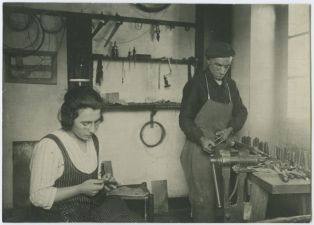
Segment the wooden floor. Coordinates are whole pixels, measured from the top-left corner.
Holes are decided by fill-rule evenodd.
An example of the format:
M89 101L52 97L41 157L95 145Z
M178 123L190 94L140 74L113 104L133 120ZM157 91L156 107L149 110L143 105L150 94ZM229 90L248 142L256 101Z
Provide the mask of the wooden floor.
M155 214L154 217L153 223L193 223L192 219L190 215L191 210L188 198L174 198L176 199L168 198L168 207L169 209L167 213L159 214ZM282 217L289 217L299 215L297 211L293 211L287 206L291 206L292 202L296 203L292 198L291 196L276 196L271 199L267 212L267 219ZM22 212L14 210L3 210L2 221L5 222L24 222L20 219L25 216L25 212ZM131 210L136 212L144 216L144 208L143 201L135 201L133 202L126 202ZM221 224L223 221L221 216L221 218Z

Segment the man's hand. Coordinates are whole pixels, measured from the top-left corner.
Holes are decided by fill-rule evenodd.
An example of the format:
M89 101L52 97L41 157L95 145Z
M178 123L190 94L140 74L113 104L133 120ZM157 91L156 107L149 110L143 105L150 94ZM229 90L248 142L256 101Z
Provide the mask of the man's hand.
M212 147L216 146L215 145L215 143L211 140L203 136L200 139L201 146L203 151L204 151L211 154L213 152Z
M110 191L117 188L118 184L118 183L112 175L111 173L105 173L101 179L104 181L104 187L106 191Z
M233 130L233 128L232 127L228 127L230 128L223 129L217 132L216 133L217 139L219 136L219 141L217 142L222 142L228 139L231 134Z
M89 179L91 180L87 180L79 185L79 192L82 194L84 194L91 197L96 195L102 188L103 190L104 185L104 181L103 180L95 179Z

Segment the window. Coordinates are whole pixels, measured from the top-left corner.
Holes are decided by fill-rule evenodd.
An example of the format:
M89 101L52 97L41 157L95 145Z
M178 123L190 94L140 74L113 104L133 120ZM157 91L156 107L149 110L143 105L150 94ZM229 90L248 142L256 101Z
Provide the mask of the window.
M310 116L310 69L310 9L309 5L295 5L291 4L289 7L288 32L288 87L287 118L298 118L302 119L311 117Z

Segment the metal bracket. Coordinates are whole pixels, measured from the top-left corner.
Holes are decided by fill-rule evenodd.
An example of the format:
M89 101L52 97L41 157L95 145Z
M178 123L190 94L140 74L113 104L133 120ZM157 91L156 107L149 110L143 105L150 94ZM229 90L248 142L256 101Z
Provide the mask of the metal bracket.
M153 128L154 120L154 116L156 115L157 111L156 109L152 109L151 111L150 118L150 122L151 128Z
M109 22L109 20L107 20L103 22L99 22L97 26L93 32L92 35L92 39L99 31L99 30Z
M106 47L114 35L117 31L120 26L121 25L123 24L122 20L118 20L118 22L116 22L115 26L111 32L109 36L104 45L104 49ZM120 18L121 17L117 14L116 13L116 18Z

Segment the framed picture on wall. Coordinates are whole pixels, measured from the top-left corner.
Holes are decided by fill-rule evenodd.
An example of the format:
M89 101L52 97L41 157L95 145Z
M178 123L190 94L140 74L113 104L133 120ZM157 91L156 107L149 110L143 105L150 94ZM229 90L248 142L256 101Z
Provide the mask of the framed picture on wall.
M57 84L57 74L56 76L57 67L56 52L44 51L39 51L35 52L20 50L18 51L6 51L4 55L4 68L5 82L14 83L21 83L44 84Z

